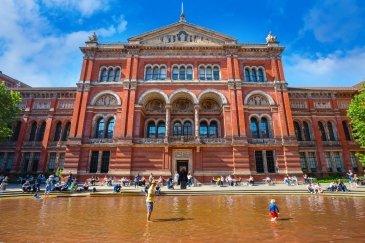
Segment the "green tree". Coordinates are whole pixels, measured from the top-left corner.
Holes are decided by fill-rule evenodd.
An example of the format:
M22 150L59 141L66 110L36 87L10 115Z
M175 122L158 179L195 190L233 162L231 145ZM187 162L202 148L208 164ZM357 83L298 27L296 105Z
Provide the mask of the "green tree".
M361 148L365 148L365 85L363 85L360 93L354 96L347 112L348 115L351 119L351 123L354 139L360 144ZM363 166L365 167L365 158L364 154L357 153L359 154L356 154Z
M5 83L0 81L0 141L2 141L8 139L12 134L12 130L11 128L14 124L21 111L19 105L21 101L21 97L19 92L8 90L5 85Z

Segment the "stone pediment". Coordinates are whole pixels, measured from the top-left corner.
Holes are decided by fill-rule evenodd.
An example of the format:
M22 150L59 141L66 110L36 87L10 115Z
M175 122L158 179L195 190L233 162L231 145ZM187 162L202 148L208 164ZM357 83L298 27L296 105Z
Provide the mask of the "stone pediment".
M168 26L134 37L133 37L128 40L130 44L140 44L148 46L157 46L161 45L166 46L170 45L187 46L193 46L197 45L206 46L218 46L230 44L236 44L236 39L207 29L184 22L181 22Z

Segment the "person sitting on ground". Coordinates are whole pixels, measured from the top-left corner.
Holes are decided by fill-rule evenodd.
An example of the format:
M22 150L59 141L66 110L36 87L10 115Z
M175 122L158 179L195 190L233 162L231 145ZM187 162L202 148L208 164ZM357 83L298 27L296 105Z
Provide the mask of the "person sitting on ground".
M289 186L291 185L291 182L288 175L284 177L284 179L283 183Z
M254 179L252 175L251 174L248 180L248 184L249 186L253 186L254 184Z
M356 189L360 183L360 180L358 176L356 175L358 174L354 174L353 179L353 185Z
M298 185L298 180L297 175L296 177L295 175L291 177L291 185L296 186L294 185Z
M216 184L217 182L217 180L213 177L212 176L211 184Z
M113 178L111 175L107 180L106 185L108 186L112 186L113 184Z
M35 180L33 185L32 188L32 192L35 193L39 192L40 190L40 182L39 184L38 180Z
M329 187L327 187L327 191L333 192L337 191L337 183L334 181L330 183Z
M315 190L314 192L314 188L312 184L310 182L307 186L307 191L312 194L314 194Z
M222 177L218 177L216 180L217 186L223 187L223 182Z
M92 186L95 186L95 179L93 175L90 179L90 182Z
M174 189L174 183L172 177L169 177L167 181L167 189Z
M348 192L349 191L345 184L340 180L338 182L338 187L337 191Z
M62 186L63 186L61 182L59 182L61 181L57 182L54 186L53 190L56 191L61 191L62 190Z
M271 185L272 183L272 181L270 177L268 175L264 180L267 185Z
M309 180L307 174L304 174L303 177L303 184L309 184Z
M9 177L5 176L0 184L0 192L2 192L6 191L8 182L8 178Z
M26 181L25 182L22 186L23 193L24 192L31 192L32 187L31 186L30 182L28 180Z
M146 184L146 180L144 176L143 175L139 183L141 187L142 186L145 186Z
M162 186L163 186L164 182L164 180L162 176L160 176L158 180L158 184Z
M87 180L86 180L84 184L83 183L83 187L84 191L88 191L89 189L89 184Z
M118 183L116 185L115 183L113 190L115 191L113 192L119 193L121 190L122 186Z
M319 183L316 183L314 186L314 187L315 194L319 194L324 192L323 191Z
M188 179L187 184L187 186L191 187L193 184L193 180L192 182L193 176L191 174L190 170L187 176L187 181Z
M227 182L229 186L234 186L233 179L231 175L228 175L226 178L226 182Z
M128 178L124 177L121 179L121 182L124 187L125 186L130 184L130 182Z

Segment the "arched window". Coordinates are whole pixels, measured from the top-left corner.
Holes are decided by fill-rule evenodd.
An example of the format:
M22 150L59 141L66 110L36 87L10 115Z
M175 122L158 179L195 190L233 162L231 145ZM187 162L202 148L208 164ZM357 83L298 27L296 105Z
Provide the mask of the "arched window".
M251 80L255 82L257 82L257 76L256 69L252 69L251 72Z
M301 128L298 122L294 121L294 124L295 134L298 141L303 141L302 135Z
M193 80L193 71L192 67L187 67L187 78L185 79L189 80Z
M59 141L61 137L62 127L62 123L60 122L59 121L56 125L56 127L53 141Z
M207 122L203 121L200 124L199 129L200 137L208 137L208 127Z
M152 138L156 137L156 126L154 121L150 121L148 124L147 129L147 136L148 138Z
M318 124L321 134L321 140L323 141L327 141L326 133L324 127L323 123L322 122L318 122Z
M246 82L247 80L248 82L251 81L250 75L250 71L249 68L245 68L244 74L245 78L244 76Z
M304 137L305 141L311 141L310 130L308 123L304 121L303 124Z
M120 68L116 68L115 73L115 80L113 81L120 81L121 73L121 72Z
M250 121L251 124L250 125L251 133L253 138L259 138L259 131L258 122L256 118L252 117Z
M181 136L182 134L182 127L180 122L175 122L173 128L173 136Z
M269 138L269 127L268 123L267 118L262 118L261 121L260 125L261 137L264 138Z
M262 68L259 68L258 71L258 80L259 82L263 82L264 80L264 73Z
M179 72L179 71L178 67L174 67L172 71L172 80L178 80Z
M205 68L204 67L200 67L199 70L199 79L201 80L205 80Z
M329 133L330 141L334 141L336 140L333 126L331 122L327 122L327 126Z
M153 70L153 75L152 79L154 80L158 80L159 78L159 68L158 67L154 67Z
M185 67L180 67L179 75L179 79L181 80L185 80L186 78Z
M165 122L159 122L157 128L157 137L159 138L163 138L165 135L166 131Z
M109 68L108 77L108 81L114 81L114 77L115 79L114 74L114 70L112 67L110 70Z
M100 77L100 81L103 82L107 81L108 77L108 73L106 68L103 68L101 71Z
M151 80L152 78L152 68L151 67L147 67L146 71L145 80Z
M212 68L211 67L207 67L206 70L206 80L212 80Z
M100 118L97 123L96 127L97 129L96 128L96 133L95 137L98 138L104 138L104 133L105 123L104 118Z
M166 74L166 67L161 67L160 70L160 80L165 80L167 75Z
M37 123L34 121L31 126L30 136L29 137L29 141L35 141L36 137L37 127Z
M43 139L46 127L46 122L43 122L40 127L37 133L37 141L42 141Z
M342 124L346 139L347 140L349 141L352 140L351 137L348 125L346 121L342 121Z
M21 121L19 121L15 124L17 125L13 128L13 133L11 139L11 141L17 141L18 139L21 127Z
M214 80L219 80L220 78L219 68L215 66L213 69L213 76Z
M107 128L106 130L107 132L106 137L109 138L113 138L113 137L115 122L114 118L113 118L109 119L109 120L107 124Z
M213 137L214 138L218 137L218 125L216 121L212 121L209 126L209 137Z
M186 121L185 123L184 121L183 130L183 135L186 136L192 136L192 123L190 121Z
M64 129L62 137L62 141L66 141L69 137L71 125L71 122L67 122Z

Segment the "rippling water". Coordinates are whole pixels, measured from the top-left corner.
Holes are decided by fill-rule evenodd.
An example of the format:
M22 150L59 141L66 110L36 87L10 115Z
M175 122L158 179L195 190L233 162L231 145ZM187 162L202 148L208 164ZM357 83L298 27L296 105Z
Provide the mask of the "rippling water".
M340 198L316 196L279 196L275 197L281 212L277 223L271 223L268 214L268 202L273 197L261 196L230 195L225 196L165 196L157 197L151 223L146 222L145 197L97 197L75 198L49 198L46 202L32 199L18 199L0 200L0 242L129 242L133 241L146 242L155 242L159 240L166 242L220 242L265 241L274 240L284 242L303 242L363 240L365 236L364 228L365 224L365 199L359 198Z

